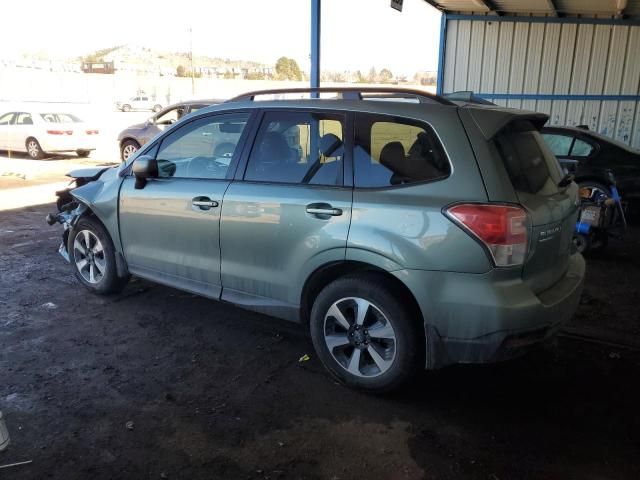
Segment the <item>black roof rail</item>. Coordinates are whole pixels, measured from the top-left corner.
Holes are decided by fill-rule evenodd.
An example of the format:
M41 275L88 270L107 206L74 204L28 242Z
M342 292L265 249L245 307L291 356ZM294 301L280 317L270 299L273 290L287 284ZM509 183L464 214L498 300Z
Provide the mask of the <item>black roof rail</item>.
M340 93L342 99L351 99L362 100L380 98L415 98L421 103L433 103L456 106L456 104L447 99L437 95L414 89L383 87L322 87L316 88L310 87L308 88L286 88L261 90L249 92L229 99L228 102L245 101L254 101L256 96L262 95L300 93ZM371 94L365 96L362 94Z

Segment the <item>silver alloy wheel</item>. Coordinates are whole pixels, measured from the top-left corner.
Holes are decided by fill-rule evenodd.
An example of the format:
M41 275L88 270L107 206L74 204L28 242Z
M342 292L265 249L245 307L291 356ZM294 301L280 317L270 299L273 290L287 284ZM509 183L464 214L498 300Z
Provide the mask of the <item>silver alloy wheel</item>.
M369 378L384 374L392 365L396 355L396 337L392 324L377 306L367 300L357 297L347 297L334 302L328 310L324 319L324 338L326 346L333 357L346 371L356 376Z
M37 158L40 152L40 148L38 143L37 141L32 139L27 144L27 150L29 155L33 158Z
M127 144L123 149L122 154L125 161L138 150L135 146L131 144Z
M104 249L102 244L96 235L91 230L81 230L76 236L73 244L75 265L78 271L86 281L92 284L97 284L102 280L106 272L107 267Z

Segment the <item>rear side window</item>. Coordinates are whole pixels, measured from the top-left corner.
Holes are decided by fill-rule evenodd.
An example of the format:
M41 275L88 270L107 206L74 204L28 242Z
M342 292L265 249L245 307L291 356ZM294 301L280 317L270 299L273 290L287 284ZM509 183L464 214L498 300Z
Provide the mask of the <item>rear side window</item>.
M516 121L507 126L501 133L497 135L494 141L515 190L521 192L548 195L558 192L557 185L560 179L560 169L558 161L544 143L541 135L530 121Z
M440 142L432 128L427 124L401 118L362 114L356 116L355 129L354 157L355 169L355 186L365 188L386 187L435 180L447 177L450 173L450 164Z
M585 157L590 155L592 153L593 149L592 145L580 139L576 138L576 139L571 151L571 156Z
M564 135L544 133L542 135L545 141L550 148L554 155L559 156L568 156L570 151L571 146L573 141L573 137Z
M323 185L333 186L342 184L344 146L344 121L341 116L327 113L305 112L282 112L278 111L265 114L248 162L244 180L280 183Z

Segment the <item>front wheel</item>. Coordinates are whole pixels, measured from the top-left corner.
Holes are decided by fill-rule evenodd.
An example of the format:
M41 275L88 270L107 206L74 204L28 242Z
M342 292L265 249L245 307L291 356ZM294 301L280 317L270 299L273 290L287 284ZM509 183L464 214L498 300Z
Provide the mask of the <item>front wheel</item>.
M26 146L27 154L33 159L44 159L44 154L38 141L34 138L29 138L26 142Z
M161 105L157 104L153 107L152 111L156 113L158 112L162 109Z
M126 104L122 106L121 110L124 112L130 112L131 110L131 106L127 104Z
M376 393L391 391L406 383L424 364L425 341L421 323L399 293L385 287L384 278L375 276L350 276L336 280L323 289L314 302L310 320L311 337L316 351L323 364L336 379L349 386Z
M132 155L141 147L136 141L132 140L128 140L123 142L121 146L121 157L122 161L126 161Z
M79 149L81 150L76 150L76 153L78 157L82 158L86 158L90 156L91 151L89 150L83 150Z
M115 250L110 237L104 226L97 219L90 217L85 217L78 222L69 236L68 243L69 258L76 278L91 292L104 295L120 291L128 283L129 276L118 278L115 257Z

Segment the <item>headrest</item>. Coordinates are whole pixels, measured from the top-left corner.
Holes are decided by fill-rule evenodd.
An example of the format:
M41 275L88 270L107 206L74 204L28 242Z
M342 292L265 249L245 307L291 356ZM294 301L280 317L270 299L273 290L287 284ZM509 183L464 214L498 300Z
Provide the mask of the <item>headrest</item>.
M320 138L319 143L319 148L321 153L326 157L330 157L341 147L343 143L341 139L334 134L330 133L327 133Z

